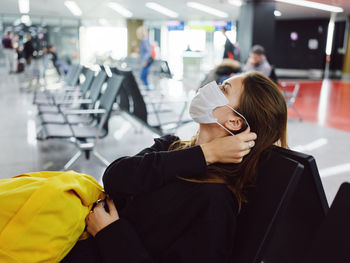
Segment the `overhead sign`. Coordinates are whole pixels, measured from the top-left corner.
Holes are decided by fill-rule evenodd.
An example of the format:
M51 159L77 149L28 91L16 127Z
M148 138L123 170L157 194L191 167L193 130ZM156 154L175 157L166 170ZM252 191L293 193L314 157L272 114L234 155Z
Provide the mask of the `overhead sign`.
M214 21L215 31L219 31L224 28L226 28L227 31L230 31L232 28L232 22L230 21Z
M174 20L176 21L169 21L165 24L167 24L168 31L180 30L184 30L184 21L178 21Z

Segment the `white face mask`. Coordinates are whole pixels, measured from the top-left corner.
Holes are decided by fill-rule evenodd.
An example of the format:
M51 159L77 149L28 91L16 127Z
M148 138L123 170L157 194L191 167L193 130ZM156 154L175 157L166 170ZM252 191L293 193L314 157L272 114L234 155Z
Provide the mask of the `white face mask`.
M189 112L191 117L195 122L203 124L210 123L216 123L232 135L235 135L221 124L217 120L212 114L214 109L221 106L225 106L229 108L242 118L247 123L248 127L249 125L247 121L244 116L231 107L227 98L222 92L215 81L212 81L199 89L197 93L191 102Z

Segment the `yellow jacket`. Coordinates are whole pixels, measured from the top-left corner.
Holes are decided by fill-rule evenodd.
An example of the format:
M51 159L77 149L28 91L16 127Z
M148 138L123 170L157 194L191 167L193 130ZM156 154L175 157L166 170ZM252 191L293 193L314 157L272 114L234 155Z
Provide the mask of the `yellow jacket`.
M94 202L104 197L103 189L94 178L86 174L80 174L73 171L65 172L38 172L19 175L9 179L0 180L0 263L15 262L21 263L42 262L59 262L71 249L84 232L85 224L85 217L89 212Z

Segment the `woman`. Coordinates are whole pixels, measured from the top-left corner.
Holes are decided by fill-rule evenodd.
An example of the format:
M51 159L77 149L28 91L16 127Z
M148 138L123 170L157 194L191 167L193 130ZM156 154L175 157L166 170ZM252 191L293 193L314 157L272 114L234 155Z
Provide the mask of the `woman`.
M269 79L257 72L251 72L229 78L219 87L214 81L201 88L191 103L190 112L193 119L200 124L199 132L191 142L184 142L173 136L166 136L155 140L155 144L132 157L124 157L115 161L106 169L103 179L106 193L114 200L115 206L111 200L107 200L108 211L101 205L97 205L87 218L87 230L95 237L88 242L75 248L67 258L73 262L81 261L106 262L232 262L237 214L245 201L243 193L245 187L254 182L256 166L262 153L276 143L286 148L286 130L287 112L284 98L277 86ZM249 132L250 129L258 134L257 140L255 134ZM80 251L85 251L86 259Z

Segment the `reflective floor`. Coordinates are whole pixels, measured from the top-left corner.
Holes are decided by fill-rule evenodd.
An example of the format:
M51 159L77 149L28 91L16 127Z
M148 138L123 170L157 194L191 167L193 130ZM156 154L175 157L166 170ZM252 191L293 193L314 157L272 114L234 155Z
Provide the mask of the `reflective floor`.
M295 102L295 108L301 113L302 119L308 121L321 125L350 132L350 82L338 81L301 81L303 80L297 82L300 86L297 98ZM284 81L287 85L286 90L292 90L295 83L295 81L292 82ZM297 117L295 111L291 110L289 116L292 117Z
M350 83L337 81L318 82L303 81L295 105L302 117L303 121L299 121L291 108L288 124L288 141L291 148L314 156L318 166L329 203L332 201L341 183L350 180ZM21 77L17 75L8 75L0 68L0 117L2 122L0 132L0 143L2 150L0 154L0 163L2 170L0 178L8 178L21 173L43 170L60 170L64 165L77 151L74 145L58 140L36 141L36 134L37 123L36 114L36 108L32 103L33 92L21 89ZM111 161L121 156L132 155L151 144L156 135L136 123L128 121L125 116L114 113L110 120L110 131L107 137L98 143L97 150L106 158ZM99 181L105 168L93 155L88 161L83 156L70 168L76 171L93 175ZM189 123L178 130L178 135L183 139L189 138L196 132L197 124ZM179 83L170 85L179 85Z

